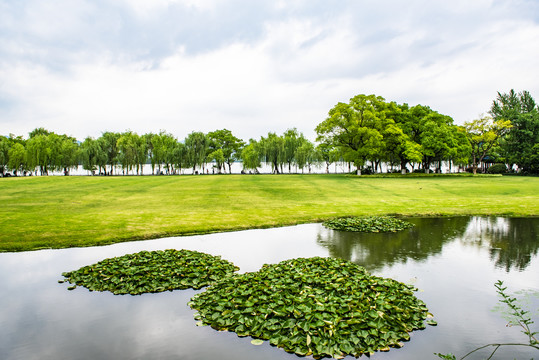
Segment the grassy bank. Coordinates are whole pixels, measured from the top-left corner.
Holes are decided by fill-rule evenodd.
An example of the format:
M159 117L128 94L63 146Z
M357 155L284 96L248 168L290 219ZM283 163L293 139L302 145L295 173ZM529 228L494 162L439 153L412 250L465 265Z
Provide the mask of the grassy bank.
M376 178L334 175L291 175L271 176L230 175L226 176L98 177L41 177L0 179L0 251L17 251L34 249L97 245L129 240L240 229L277 226L318 221L337 216L387 214L414 215L494 215L539 216L539 178L517 177L458 177Z

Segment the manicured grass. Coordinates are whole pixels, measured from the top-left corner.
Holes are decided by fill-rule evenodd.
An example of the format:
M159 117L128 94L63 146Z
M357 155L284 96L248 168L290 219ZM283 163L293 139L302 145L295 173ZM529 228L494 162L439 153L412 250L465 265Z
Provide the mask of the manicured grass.
M337 216L398 214L403 215L494 215L539 216L539 177L404 177L376 178L339 175L244 175L186 176L74 177L0 178L0 251L18 251L35 249L98 245L129 240L283 225L320 221Z

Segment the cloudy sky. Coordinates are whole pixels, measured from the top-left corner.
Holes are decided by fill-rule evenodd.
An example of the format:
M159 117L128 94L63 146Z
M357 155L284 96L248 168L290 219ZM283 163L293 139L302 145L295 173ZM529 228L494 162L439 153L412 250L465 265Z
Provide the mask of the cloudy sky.
M538 100L539 96L539 0L406 0L310 0L300 1L260 0L0 0L0 134L26 135L37 126L74 136L81 140L88 136L99 137L102 132L132 130L140 134L165 130L182 139L193 130L206 132L226 128L244 140L295 127L314 141L316 125L324 120L330 108L358 94L375 94L399 103L427 105L438 112L452 116L457 124L472 120L488 110L498 91L527 90Z

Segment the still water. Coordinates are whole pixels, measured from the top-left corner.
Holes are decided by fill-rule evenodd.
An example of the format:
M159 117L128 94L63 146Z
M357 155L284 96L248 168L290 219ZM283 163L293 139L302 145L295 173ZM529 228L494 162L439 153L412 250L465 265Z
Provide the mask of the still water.
M505 282L510 292L526 290L520 297L529 301L526 305L535 320L534 331L539 328L539 218L457 217L453 218L413 218L414 228L396 234L359 234L329 230L318 224L311 224L280 228L172 238L116 244L111 246L13 253L0 253L0 359L235 359L295 359L299 358L267 344L253 347L249 338L239 338L233 333L216 331L208 327L197 327L187 303L196 291L186 290L136 296L115 296L109 293L90 292L82 287L68 292L66 284L58 284L61 273L111 257L146 250L182 248L206 252L234 262L244 272L257 270L265 263L275 263L289 258L318 256L343 258L362 265L374 274L413 284L419 288L416 295L426 303L439 325L415 332L403 348L375 354L371 359L436 359L434 352L452 352L461 356L478 346L493 342L521 342L526 340L517 327L506 327L507 322L495 308L499 302L493 284L499 279ZM497 353L499 359L512 358L522 359L539 358L539 352L514 347ZM468 359L480 359L484 352Z

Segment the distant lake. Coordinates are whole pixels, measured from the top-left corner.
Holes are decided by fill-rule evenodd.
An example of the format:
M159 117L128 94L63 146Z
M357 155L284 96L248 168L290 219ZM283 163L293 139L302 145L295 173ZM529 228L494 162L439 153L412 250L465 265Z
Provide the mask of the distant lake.
M413 284L420 290L415 294L426 303L439 325L414 332L403 348L375 354L371 359L436 359L435 352L463 355L478 346L493 342L521 342L525 340L518 327L506 327L507 322L496 309L498 298L493 285L498 279L505 281L509 292L527 290L516 297L525 298L535 320L534 329L539 331L539 218L469 217L446 218L411 218L416 227L399 233L381 234L352 233L329 230L317 223L287 227L123 243L107 246L0 254L0 360L61 359L273 359L299 359L294 355L269 345L253 346L248 338L240 338L231 332L219 332L207 327L197 327L187 301L198 291L184 290L154 294L116 296L109 293L91 292L82 287L68 292L66 284L59 284L61 273L111 257L147 250L182 248L206 252L231 261L241 268L240 272L256 271L265 263L276 263L289 258L321 256L343 258L361 265L374 274ZM522 359L539 358L539 352L514 347L497 353L497 359L513 358ZM484 358L484 352L466 359Z

